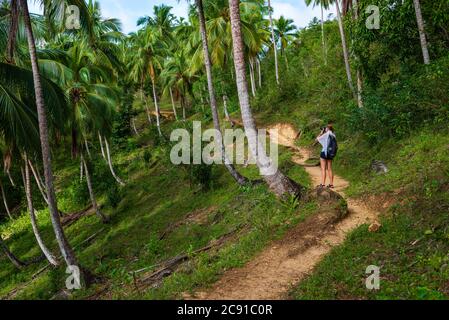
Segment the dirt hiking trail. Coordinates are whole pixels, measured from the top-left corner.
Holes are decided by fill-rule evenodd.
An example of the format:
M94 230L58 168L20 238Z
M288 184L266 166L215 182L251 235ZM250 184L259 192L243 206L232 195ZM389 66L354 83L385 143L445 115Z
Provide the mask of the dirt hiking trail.
M340 176L335 176L335 191L347 199L349 213L344 219L334 225L326 225L320 222L320 215L313 215L289 231L283 238L272 243L243 267L229 270L209 289L203 292L198 292L193 296L185 297L189 299L228 300L262 300L266 299L275 300L288 298L288 293L291 287L301 281L332 248L343 243L348 232L365 223L371 224L376 220L378 213L369 209L360 202L346 197L343 190L350 184ZM295 151L292 161L305 168L315 186L320 184L321 171L319 167L306 165L306 161L311 158L311 151L295 146L295 141L299 136L298 131L288 124L277 124L266 128L272 138L278 135L278 143L288 147Z

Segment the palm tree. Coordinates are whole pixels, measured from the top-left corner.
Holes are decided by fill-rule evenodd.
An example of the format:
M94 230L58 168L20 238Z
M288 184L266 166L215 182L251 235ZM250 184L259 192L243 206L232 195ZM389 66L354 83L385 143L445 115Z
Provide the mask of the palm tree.
M280 45L281 56L284 56L287 68L288 68L288 60L286 55L285 50L288 46L294 37L296 29L296 27L293 23L293 19L287 19L281 15L279 19L275 21L275 35L277 40L279 41Z
M427 41L425 31L425 24L422 16L420 2L419 0L413 0L416 16L419 33L421 46L423 55L424 63L426 64L430 64L430 58L429 54Z
M241 111L243 123L248 141L248 144L252 154L255 158L261 174L271 190L278 196L281 197L287 194L296 196L300 195L301 189L298 185L273 166L272 160L266 155L261 141L258 140L257 128L252 114L248 90L248 85L246 77L246 70L241 26L239 0L229 0L231 22L235 70L236 72L236 80Z
M322 39L323 57L326 65L327 63L327 51L325 39L324 26L324 9L328 10L330 5L330 0L305 0L306 5L309 6L313 3L313 7L319 5L321 10L321 23Z
M357 83L357 100L359 108L363 108L363 97L362 95L363 91L363 87L362 72L358 66L356 71ZM354 19L358 21L359 15L359 13L358 0L353 0L354 12Z
M183 112L183 117L185 121L185 98L192 85L194 74L192 71L191 62L183 48L180 48L169 57L167 57L160 76L162 83L165 88L165 92L169 93L174 114L177 120L176 107L174 103L173 90L180 96Z
M39 133L43 160L44 174L49 204L50 215L56 238L58 244L63 257L68 266L78 266L78 261L66 237L60 220L54 186L49 139L49 130L43 93L37 57L35 42L29 14L28 5L26 0L20 0L20 5L23 17L27 38L34 83L34 89L35 93L39 127Z
M345 66L348 84L351 91L354 96L354 98L357 98L353 83L351 72L349 58L349 54L346 39L343 23L341 11L340 12L339 0L332 0L335 2L337 15L338 22L340 33L343 51Z
M248 180L236 171L235 167L231 163L226 155L225 148L221 131L219 118L217 109L217 105L214 86L212 76L212 64L210 59L207 35L205 18L203 8L202 0L195 0L197 8L203 47L204 63L206 71L210 103L214 126L216 134L215 141L216 139L216 143L220 144L222 154L222 158L226 167L235 180L241 185L247 184Z
M274 28L272 15L273 9L271 5L271 1L269 0L268 1L268 6L269 16L270 26L272 41L274 55L275 63L275 69L276 81L279 86L279 70L278 66L277 49L275 38L275 33Z
M153 26L149 25L142 29L133 35L133 43L130 49L128 68L130 71L129 77L135 80L142 81L142 75L146 78L149 77L152 88L153 101L155 106L156 114L156 122L159 135L162 136L162 132L160 126L160 112L156 85L157 81L158 72L161 68L160 53L165 45L160 41L160 37L156 29Z

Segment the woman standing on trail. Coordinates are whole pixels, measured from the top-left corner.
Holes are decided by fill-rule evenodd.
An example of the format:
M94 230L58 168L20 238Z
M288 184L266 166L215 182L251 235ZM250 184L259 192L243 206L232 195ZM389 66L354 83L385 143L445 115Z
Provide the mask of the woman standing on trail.
M320 188L324 188L326 185L326 180L328 174L330 183L327 187L332 189L334 186L334 176L332 168L332 164L333 160L336 155L338 148L336 137L334 131L332 124L327 125L329 126L323 128L320 134L316 139L323 147L320 155L321 171L321 181Z

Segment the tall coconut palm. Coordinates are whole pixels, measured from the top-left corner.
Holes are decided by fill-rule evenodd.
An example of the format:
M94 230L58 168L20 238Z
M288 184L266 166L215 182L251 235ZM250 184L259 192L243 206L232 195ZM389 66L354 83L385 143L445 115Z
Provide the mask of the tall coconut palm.
M262 142L258 140L257 128L252 113L248 90L248 83L246 77L246 69L242 36L240 14L240 0L229 0L232 33L234 61L238 94L243 122L251 153L255 158L261 174L271 190L278 196L281 197L287 194L296 196L300 195L301 188L297 184L287 177L279 170L273 166L272 160L266 155Z
M353 83L350 65L349 58L349 53L347 45L343 22L342 18L342 14L340 8L339 0L305 0L305 4L309 5L313 3L313 5L319 5L327 9L329 8L330 4L335 3L338 23L342 45L345 68L347 77L348 85L354 97L357 98L356 92ZM346 11L349 5L348 0L343 0L343 7ZM322 24L322 36L324 41L324 27Z
M347 77L348 85L355 99L357 97L353 83L350 65L349 58L349 53L347 45L342 16L342 14L340 10L339 0L334 0L336 8L337 16L342 45L345 67Z
M271 5L271 1L269 0L268 1L268 6L269 16L270 26L272 41L273 50L274 54L275 66L275 71L276 81L279 86L279 69L278 65L277 48L275 37L274 25L272 15L273 9Z
M293 39L297 29L293 22L295 22L291 19L288 19L281 15L280 18L275 21L275 34L277 41L279 41L281 56L284 56L285 61L288 68L288 59L285 53L285 51L288 46Z
M160 125L160 112L157 91L157 81L158 73L161 68L160 54L165 45L160 41L160 37L157 31L153 26L150 25L142 29L133 35L134 40L130 52L128 67L130 71L130 77L133 79L137 79L141 80L142 75L149 79L151 83L153 100L156 112L156 122L159 135L162 136L162 133Z
M185 120L185 101L188 92L192 86L195 74L192 72L191 61L188 57L184 49L185 48L179 48L170 57L166 58L160 77L162 83L165 89L164 91L170 95L173 111L176 118L177 116L176 107L174 103L173 88L180 98L183 111L183 117Z
M240 174L231 163L226 155L225 148L221 131L219 118L218 113L214 87L212 75L212 65L211 60L209 55L209 51L205 19L203 7L202 0L195 0L197 8L201 35L203 47L204 63L206 71L210 103L214 126L216 134L215 142L220 145L222 154L222 158L226 167L235 180L241 185L248 183L247 179Z
M324 25L324 9L328 10L330 6L330 0L305 0L306 6L310 6L312 3L314 7L318 5L320 6L321 12L321 22L320 20L321 25L322 41L323 57L326 65L327 63L327 51L325 38Z
M34 81L34 87L39 126L39 132L43 161L45 181L49 204L50 215L57 242L60 250L65 261L68 266L79 266L78 261L66 237L60 220L54 186L49 137L49 130L43 93L37 57L35 41L31 24L27 1L25 0L20 0L20 4L27 36L30 58Z
M358 66L356 71L357 83L357 99L358 105L361 109L363 106L363 95L362 97L363 91L363 87L362 72ZM359 15L359 13L358 0L353 0L354 19L358 21Z
M424 62L426 64L430 64L430 58L428 49L428 45L425 32L425 25L424 20L422 16L420 1L418 0L413 0L416 16L419 33L420 38L420 42L422 50Z

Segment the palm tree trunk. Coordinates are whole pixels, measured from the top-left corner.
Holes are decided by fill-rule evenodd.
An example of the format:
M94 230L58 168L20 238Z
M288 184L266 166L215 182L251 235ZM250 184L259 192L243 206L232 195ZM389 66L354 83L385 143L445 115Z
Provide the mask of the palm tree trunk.
M84 175L84 166L82 160L80 160L80 182L82 182Z
M357 97L358 107L361 108L363 107L363 95L362 97L363 91L363 85L362 72L358 66L356 71L357 81ZM358 20L359 16L359 11L358 2L357 0L353 0L354 14L355 19Z
M339 0L335 1L336 6L337 16L339 28L341 39L343 51L345 66L347 77L349 87L355 99L357 99L357 96L354 88L353 83L350 67L349 58L348 48L347 47L345 34L344 29L343 22L339 6Z
M251 88L253 97L257 96L256 95L255 77L254 74L254 66L252 60L252 58L249 58L249 62L250 66L249 71L250 69L250 76Z
M91 158L91 155L87 140L84 138L84 142L86 150L87 153L89 158Z
M30 167L34 177L39 190L45 202L48 204L48 200L45 189L44 189L42 181L41 182L32 163L30 159L28 159L28 163Z
M134 116L131 120L133 130L138 137L139 133L136 127L135 120ZM108 159L106 158L105 158L106 160Z
M223 139L221 131L220 122L219 118L212 75L212 65L209 53L208 42L207 36L205 19L202 0L196 0L197 7L199 20L200 24L200 29L202 41L203 49L204 62L206 71L210 103L212 116L216 135L215 142L220 145L222 154L221 155L226 168L239 185L243 185L247 184L248 180L238 172L229 160L226 153Z
M271 190L278 196L282 197L286 194L298 196L301 190L298 185L279 171L273 164L271 159L266 155L263 144L258 138L257 128L252 114L249 97L244 54L244 48L242 39L239 0L229 0L233 47L234 61L238 93L240 103L242 118L251 153L255 158L261 174Z
M178 118L175 104L173 94L171 86L169 89L170 95L172 106L173 111L176 121L178 121Z
M323 57L325 64L326 66L327 64L327 52L325 40L324 25L324 9L322 4L320 2L321 12L321 19L322 43L323 53Z
M4 190L2 182L0 180L0 187L2 195L2 197L6 212L7 212L8 216L11 220L13 219L10 211L9 208Z
M16 49L17 32L19 24L19 13L17 0L11 0L10 6L11 10L10 17L10 23L8 39L7 46L6 61L11 64L15 64L14 53L15 47Z
M223 95L222 100L223 98L223 103L224 109L225 119L230 122L232 123L228 112L227 105L227 96L225 95Z
M71 151L72 159L74 159L77 157L78 153L78 143L77 139L78 133L76 129L77 128L72 128L71 131Z
M81 162L83 163L85 174L87 184L90 197L93 208L96 214L101 220L103 223L107 223L109 220L100 210L97 204L96 198L94 192L90 174L88 168L87 164L84 158L82 152L81 155Z
M101 135L99 131L98 133L99 141L100 144L102 157L106 160L106 157L103 145L103 140Z
M35 42L31 24L27 1L25 0L20 0L22 9L29 50L34 82L37 110L41 145L43 160L44 173L49 203L49 208L51 219L57 242L59 246L62 255L65 261L68 266L78 266L78 262L72 248L66 238L60 219L59 213L57 207L57 202L53 182L53 175L51 161L51 156L48 132L48 125L46 115L46 108L44 102L40 76L38 67Z
M425 31L425 24L423 19L421 10L420 1L418 0L413 0L419 32L420 40L423 55L424 63L426 64L430 64L430 58L429 54L427 41Z
M51 264L54 266L58 266L59 264L56 258L46 246L44 243L39 230L33 204L32 195L30 174L29 170L29 166L27 156L25 153L24 158L25 162L24 179L25 194L26 194L28 209L30 217L32 228L37 242L42 252L49 262ZM23 175L23 168L22 173Z
M144 89L142 84L141 93L141 100L145 102L144 103L147 115L147 118L150 124L151 126L152 124L151 113L148 104L148 102L144 94Z
M162 132L160 126L160 111L158 102L157 97L155 82L155 81L152 77L151 81L152 81L153 92L153 96L156 113L156 116L157 128L160 136L162 136Z
M126 185L125 184L116 174L113 167L111 158L109 144L107 139L105 137L105 142L107 158L108 163L111 173L117 182L122 186ZM87 176L87 171L86 174Z
M185 122L186 118L186 114L185 101L184 97L181 93L181 103L183 114L183 119Z
M12 177L9 169L7 169L6 172L7 175L9 180L10 180L11 185L14 187L16 187L16 185Z
M258 76L258 83L260 89L262 86L262 81L261 68L261 64L259 58L256 59L257 64Z
M274 26L272 16L272 11L271 2L272 1L268 0L269 17L271 33L272 42L274 54L275 64L275 69L276 81L278 85L280 84L279 79L279 69L278 65L277 48L275 39Z
M2 238L1 233L0 236L0 246L2 250L8 258L13 264L16 268L20 269L26 265L26 264L18 259L9 249Z

